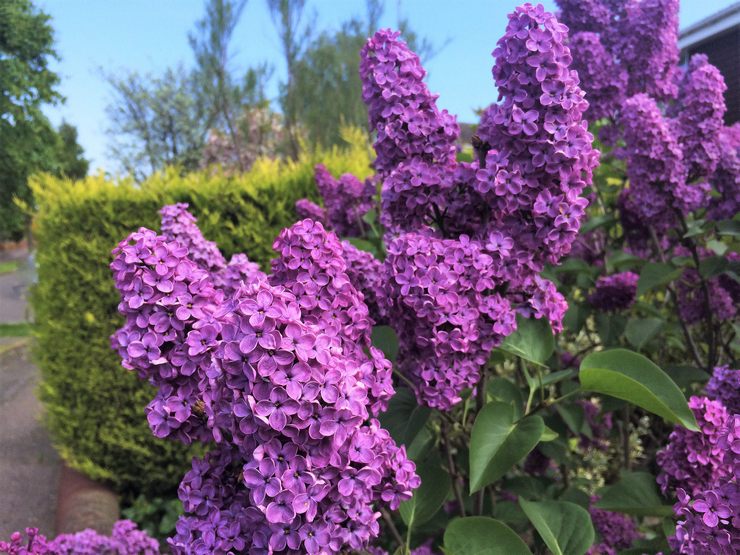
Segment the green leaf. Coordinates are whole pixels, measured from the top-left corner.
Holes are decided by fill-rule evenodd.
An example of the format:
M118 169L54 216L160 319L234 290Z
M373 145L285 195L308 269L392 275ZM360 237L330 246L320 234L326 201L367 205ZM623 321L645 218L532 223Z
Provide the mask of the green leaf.
M542 442L548 442L553 441L559 437L559 435L557 432L546 426L545 426L542 434L540 440Z
M349 237L344 239L348 240L347 241L359 250L371 253L375 258L378 255L376 246L371 242L365 239L354 237Z
M387 411L381 414L379 419L383 427L387 429L397 443L410 446L420 431L424 426L431 412L430 408L417 405L416 397L410 389L399 386L394 396L390 399Z
M606 268L608 273L625 268L630 269L635 268L642 264L643 260L629 253L622 251L615 251L610 253L606 261Z
M665 263L647 263L641 270L637 288L637 295L638 297L657 287L667 284L674 280L681 275L682 270Z
M583 555L593 543L595 534L588 511L576 504L564 501L550 501L532 502L519 498L519 504L547 546L554 555Z
M577 404L559 404L555 406L557 412L570 430L576 435L585 435L591 438L592 432L589 425L588 425L583 407Z
M568 302L568 309L563 320L564 327L571 332L576 333L584 326L590 311L588 306L580 303L569 297Z
M564 440L560 438L558 438L552 441L541 443L537 447L545 456L555 461L559 464L567 464L569 457L569 450L568 446Z
M606 510L625 513L638 516L669 516L673 514L672 506L665 504L664 500L659 495L655 477L648 473L642 472L624 472L616 484L608 486L600 491L600 500L596 503L596 507Z
M666 372L677 385L682 389L690 387L693 383L704 383L708 381L711 376L703 370L689 365L679 365L677 366L670 366L666 368Z
M591 498L589 494L575 486L570 486L559 496L559 500L574 503L586 509L588 509L591 503Z
M707 241L706 246L718 255L722 257L728 249L728 245L721 241L714 239L710 239L712 240Z
M660 416L670 422L681 424L691 431L698 431L695 419L680 389L663 370L641 355L625 349L615 349L589 354L581 363L579 377L583 389L622 399Z
M631 318L627 323L625 330L625 336L631 345L638 351L654 337L663 326L665 322L661 319L657 318Z
M402 503L399 508L402 519L409 529L423 524L433 517L442 505L449 494L451 487L450 476L442 467L438 453L436 451L422 463L417 465L417 472L421 480L421 486L414 491L412 498Z
M452 521L447 527L444 534L444 550L446 555L531 555L531 551L519 536L510 528L500 521L488 517L474 516L475 517L458 518Z
M702 276L706 278L714 277L720 274L729 268L729 262L723 256L713 256L701 260L699 266L699 271Z
M578 273L582 272L589 273L593 271L594 267L588 264L583 260L575 258L568 258L561 264L552 268L555 273L571 273L573 272Z
M519 419L523 414L524 398L521 389L515 384L506 378L500 377L496 377L487 382L487 392L490 397L506 403L512 404L515 410L514 415L515 419Z
M604 345L609 346L617 345L621 336L625 329L627 321L625 317L619 314L599 312L596 315L596 328L600 338Z
M363 222L367 223L370 225L374 225L377 220L377 212L374 208L370 210L364 214L362 218Z
M718 222L717 223L716 227L718 235L740 236L740 222L731 220L723 220Z
M500 347L500 349L533 363L544 366L554 350L555 344L550 326L546 318L536 319L529 319L517 314L517 329L514 333L507 337Z
M576 376L578 372L574 369L569 369L565 370L561 370L553 372L547 374L542 377L542 386L548 386Z
M499 402L493 402L484 406L476 418L471 435L469 462L470 466L470 491L473 493L501 478L513 466L525 457L538 443L544 430L544 422L540 416L530 416L518 421L514 421L514 409L512 405Z
M518 476L503 480L500 487L504 490L517 496L521 496L527 499L532 499L537 500L543 498L547 495L547 488L544 480L530 476Z
M383 352L390 361L395 361L398 351L398 339L394 330L389 326L385 325L373 326L371 338L372 344Z
M704 233L704 228L705 220L700 219L694 221L688 222L687 230L683 237L688 238L700 235Z
M613 215L607 214L603 214L591 218L581 226L580 234L584 234L599 227L611 225L617 221Z

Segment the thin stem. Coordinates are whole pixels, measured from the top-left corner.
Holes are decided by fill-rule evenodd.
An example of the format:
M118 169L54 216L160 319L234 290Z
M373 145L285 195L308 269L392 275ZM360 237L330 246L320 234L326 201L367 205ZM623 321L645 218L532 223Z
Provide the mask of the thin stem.
M697 345L689 329L680 312L678 302L678 296L669 283L666 288L674 303L676 310L676 315L685 338L689 346L692 356L699 367L702 368L706 367L705 363L703 362ZM649 226L652 241L661 262L665 263L666 259L665 255L661 248L657 235L653 227Z
M399 547L405 547L407 554L408 550L408 546L401 535L398 529L395 525L391 516L385 509L382 509L381 512L384 519L388 526L389 530L397 543L399 544Z
M412 391L412 392L415 391L415 385L405 376L400 372L394 368L392 373L396 376L406 384Z
M530 413L534 413L544 408L549 407L582 392L580 388L576 388L568 393L554 399L546 399L536 405L531 409ZM525 417L528 413L525 413Z
M706 368L710 374L716 361L716 339L714 327L714 321L710 295L708 285L704 277L701 273L700 264L700 257L694 241L690 237L684 241L691 253L696 269L698 275L703 296L707 327L706 334L709 352ZM685 234L688 229L684 216L679 213L682 228Z
M441 439L447 460L448 469L450 473L452 484L454 494L460 508L460 513L462 517L466 516L465 506L463 500L462 494L459 487L458 476L453 458L447 433L447 427L443 421L441 424Z

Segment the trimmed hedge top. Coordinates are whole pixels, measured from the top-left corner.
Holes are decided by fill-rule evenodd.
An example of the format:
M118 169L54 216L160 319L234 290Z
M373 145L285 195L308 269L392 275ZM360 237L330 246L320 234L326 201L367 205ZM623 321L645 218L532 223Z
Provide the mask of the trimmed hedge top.
M122 322L116 310L118 299L108 265L112 248L140 226L159 230L159 210L164 204L187 202L206 238L216 242L227 258L240 251L269 271L273 240L282 228L295 222L295 201L303 197L318 199L314 178L314 165L321 161L334 175L350 171L361 178L370 174L370 151L361 131L351 132L352 146L307 156L294 163L259 159L248 173L230 177L219 173L200 172L182 176L174 169L153 176L139 186L129 179L111 180L99 174L74 183L47 175L36 176L30 183L38 206L33 225L37 244L38 283L31 294L38 332L36 358L42 372L41 397L46 407L46 423L65 462L96 480L106 481L126 496L144 492L148 495L173 492L190 461L185 447L153 438L144 416L144 407L153 394L148 385L123 368L109 344L109 337Z

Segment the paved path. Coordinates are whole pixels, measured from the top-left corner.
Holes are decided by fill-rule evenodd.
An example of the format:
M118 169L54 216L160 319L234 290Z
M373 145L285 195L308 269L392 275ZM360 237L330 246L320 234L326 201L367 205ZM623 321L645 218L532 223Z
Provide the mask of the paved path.
M15 272L0 274L0 323L7 323L28 321L31 317L27 307L28 286L34 278L26 249L9 253L5 252L0 253L0 261L18 260L20 268Z
M38 370L30 361L25 347L0 355L0 539L5 539L14 531L30 526L38 527L42 533L53 536L59 473L59 459L39 418L42 413L42 408L35 391L39 376Z

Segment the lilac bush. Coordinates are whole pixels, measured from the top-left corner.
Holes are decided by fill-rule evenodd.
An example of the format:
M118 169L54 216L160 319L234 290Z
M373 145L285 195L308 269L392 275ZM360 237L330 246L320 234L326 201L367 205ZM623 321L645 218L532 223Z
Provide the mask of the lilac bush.
M623 550L731 553L737 543L737 375L732 324L740 294L731 244L738 194L738 132L724 127L723 79L704 56L694 57L685 71L677 66L677 2L670 0L561 0L561 19L530 3L515 9L495 49L492 75L499 99L484 110L472 141L473 161L458 161L459 126L428 88L420 59L392 29L375 32L361 51L360 76L376 153L374 177L364 181L347 174L335 178L320 164L315 173L321 206L304 198L296 203L297 222L279 233L269 274L238 253L227 263L217 246L203 238L185 204L163 207L161 233L142 228L116 246L112 266L125 324L111 339L125 366L157 388L144 413L156 437L206 444L206 455L194 459L177 492L185 510L168 545L177 553L465 553L500 542L513 552L616 553ZM655 524L675 499L676 534L669 537ZM659 361L667 370L625 347L632 347Z
M80 532L69 534L62 534L51 540L40 534L37 528L25 528L25 534L17 531L11 535L9 542L0 541L0 553L11 555L152 555L160 553L158 542L137 528L136 524L128 520L120 520L115 523L110 536L102 535L91 529L87 529Z

